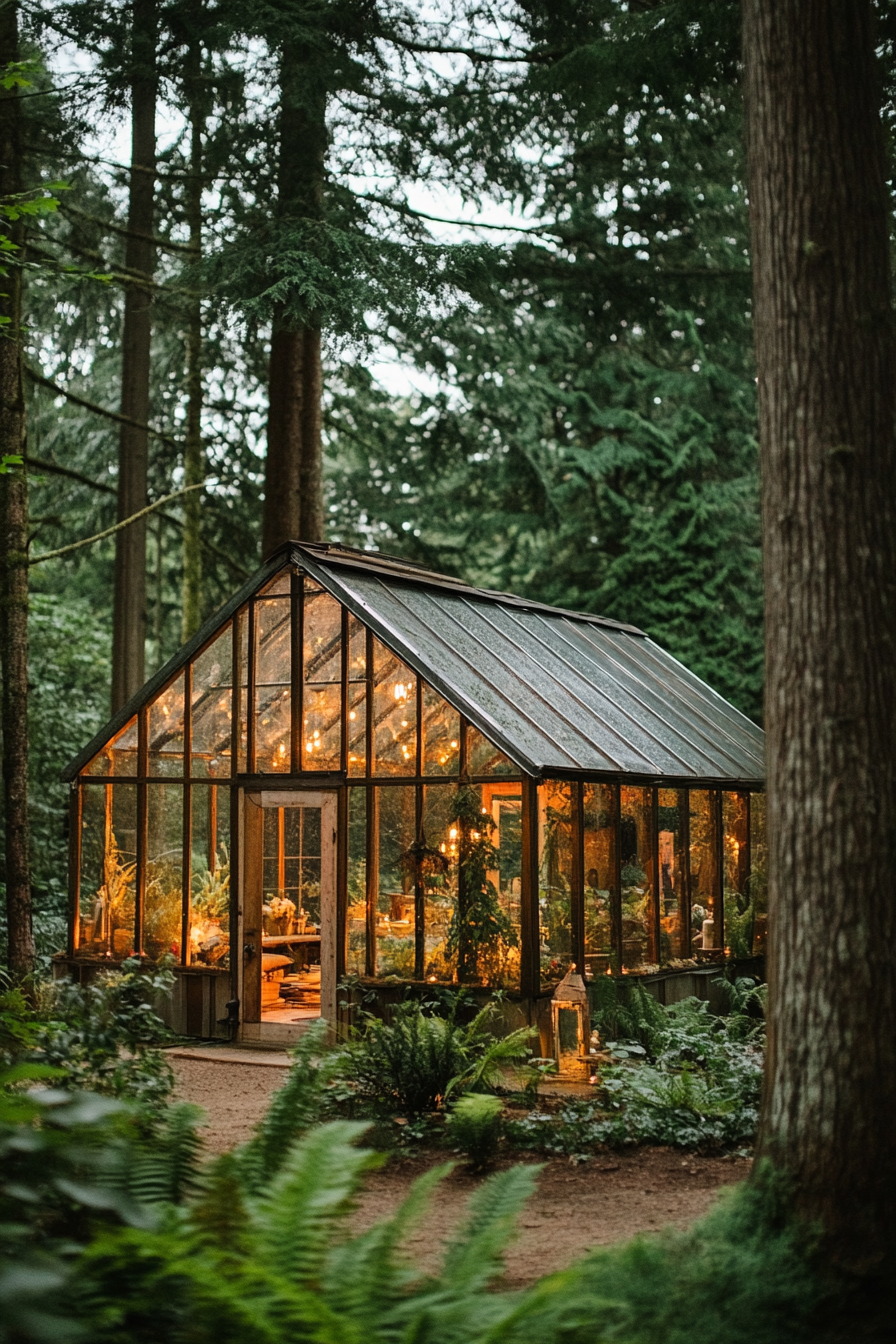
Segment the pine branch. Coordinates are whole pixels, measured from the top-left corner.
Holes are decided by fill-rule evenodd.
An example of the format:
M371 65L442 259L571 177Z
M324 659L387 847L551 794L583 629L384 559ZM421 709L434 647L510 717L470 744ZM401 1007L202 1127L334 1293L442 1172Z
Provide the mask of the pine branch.
M109 410L87 400L61 387L42 375L26 366L25 372L30 379L69 401L98 415L141 430L153 437L175 448L182 449L183 445L181 441L154 429L120 413Z
M210 482L204 481L189 486L165 496L129 517L94 535L49 552L30 558L28 564L32 565L67 554L105 538L129 526L141 518L156 511L163 505L192 491L203 488Z
M126 238L135 237L151 243L161 250L195 256L197 255L196 250L188 245L175 243L155 236L148 235L138 231L131 230L71 205L67 203L60 202L58 208L59 213L100 225L105 230Z

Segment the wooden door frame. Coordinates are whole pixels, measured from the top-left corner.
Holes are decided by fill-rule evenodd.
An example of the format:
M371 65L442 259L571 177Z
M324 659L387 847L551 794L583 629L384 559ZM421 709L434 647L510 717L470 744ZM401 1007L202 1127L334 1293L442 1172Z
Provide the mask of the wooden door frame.
M337 888L338 794L336 790L319 790L302 788L269 790L253 788L241 790L240 903L241 935L237 945L243 951L251 943L256 950L251 957L240 956L240 977L241 1023L253 1026L263 1025L260 1003L261 993L261 910L250 908L247 887L247 873L260 861L264 808L296 806L319 807L321 812L321 1017L336 1026L337 950L339 943Z

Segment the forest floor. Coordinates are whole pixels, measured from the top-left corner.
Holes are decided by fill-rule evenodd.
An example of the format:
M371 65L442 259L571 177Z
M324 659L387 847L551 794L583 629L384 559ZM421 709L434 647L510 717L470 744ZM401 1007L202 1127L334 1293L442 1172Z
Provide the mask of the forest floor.
M626 1240L638 1233L687 1227L710 1209L722 1188L744 1180L750 1168L748 1158L698 1156L676 1149L647 1147L601 1154L578 1165L563 1157L544 1160L535 1193L521 1216L519 1237L509 1250L504 1287L519 1287L567 1265L593 1247ZM178 1081L177 1096L201 1106L208 1117L203 1132L209 1152L223 1152L248 1138L266 1111L271 1094L282 1084L284 1056L268 1052L244 1052L243 1058L204 1058L185 1050L169 1053ZM440 1248L462 1220L467 1201L484 1178L470 1173L461 1161L444 1181L426 1216L408 1237L406 1250L423 1270L437 1266ZM393 1153L383 1168L367 1176L354 1221L359 1232L395 1211L415 1178L451 1156L443 1152L428 1150L417 1153ZM527 1154L498 1162L498 1166L540 1161L536 1156Z

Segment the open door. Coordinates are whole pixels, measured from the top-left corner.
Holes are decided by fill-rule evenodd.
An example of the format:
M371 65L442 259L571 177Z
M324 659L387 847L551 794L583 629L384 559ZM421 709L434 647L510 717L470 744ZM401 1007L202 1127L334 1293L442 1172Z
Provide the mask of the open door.
M336 846L337 802L335 793L300 791L263 791L244 794L243 894L243 968L241 1017L244 1036L283 1038L297 1034L303 1023L320 1017L336 1022Z

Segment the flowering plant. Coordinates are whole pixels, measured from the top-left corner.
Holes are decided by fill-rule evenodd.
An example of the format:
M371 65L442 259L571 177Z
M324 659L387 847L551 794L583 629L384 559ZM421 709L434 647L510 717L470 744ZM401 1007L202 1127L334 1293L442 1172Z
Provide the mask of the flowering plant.
M276 919L294 916L296 909L296 904L289 899L280 895L269 900L268 905L271 916Z

